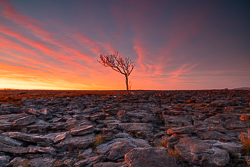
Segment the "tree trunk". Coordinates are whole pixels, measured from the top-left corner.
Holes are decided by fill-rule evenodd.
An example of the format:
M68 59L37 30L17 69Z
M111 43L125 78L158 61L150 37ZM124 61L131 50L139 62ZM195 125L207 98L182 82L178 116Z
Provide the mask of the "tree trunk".
M125 76L126 80L126 84L127 94L129 95L128 80L128 76L126 74Z

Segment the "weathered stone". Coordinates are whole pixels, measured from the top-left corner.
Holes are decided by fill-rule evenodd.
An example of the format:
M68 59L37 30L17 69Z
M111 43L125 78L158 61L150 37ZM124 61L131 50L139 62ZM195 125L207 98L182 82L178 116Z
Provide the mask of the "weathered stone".
M127 112L126 114L130 117L134 117L140 119L144 118L147 114L145 111L143 112Z
M200 161L200 165L205 166L210 166L215 165L220 166L224 166L228 163L230 159L229 154L226 150L220 149L216 148L218 149L213 149L215 153L211 155L206 155L202 156L201 163Z
M93 133L94 131L94 126L92 125L84 125L82 126L76 127L71 129L70 132L72 135L84 135L89 133Z
M73 167L90 167L99 162L101 162L105 160L105 156L101 155L97 156L85 159L86 160L77 161L79 162L75 163Z
M100 145L96 147L97 151L98 151L103 154L107 154L111 149L116 142L131 142L131 145L136 145L136 147L151 147L149 143L148 142L148 141L141 139L125 138L117 138L115 139L114 139L106 143Z
M227 105L229 102L225 100L215 100L211 102L211 106L218 107L222 107L227 106Z
M240 153L241 151L242 145L239 144L234 142L221 142L219 141L214 144L212 145L215 147L216 147L226 150L230 153L234 154L235 153Z
M226 127L227 129L232 130L239 129L243 129L248 128L246 127L248 126L244 125L244 121L237 121L232 119L228 119L225 121Z
M10 131L13 127L13 123L11 122L7 122L5 119L4 121L0 120L0 130L6 130Z
M118 133L118 135L117 133L115 137L118 138L131 138L131 135L127 133Z
M41 114L45 115L49 114L48 109L46 108L42 108L40 111Z
M168 135L177 134L191 134L196 133L197 130L196 129L194 126L183 126L185 127L181 127L168 129L167 133Z
M208 132L197 133L198 136L203 140L217 140L226 141L230 141L232 140L231 137L228 136L228 135L220 133L221 132L211 131L206 131Z
M19 147L24 145L24 143L20 141L16 140L6 136L0 136L0 143L6 144L6 145L15 147Z
M33 116L29 116L21 118L20 118L16 120L13 122L13 126L22 126L31 124L37 121L37 117Z
M18 119L21 118L28 116L28 115L23 113L21 114L14 114L0 115L0 119L1 121L6 120L8 122L13 122L13 121Z
M10 158L9 156L0 156L0 167L5 167L5 164L6 166L9 162Z
M6 132L8 133L4 133L4 135L8 136L8 137L24 141L28 142L41 144L43 146L47 146L53 143L53 137L50 137L58 134L51 134L43 136L38 136L24 133L18 132Z
M191 119L187 118L186 118L183 116L182 115L178 116L174 116L164 115L163 117L165 121L165 126L178 127L187 126L192 125L192 123Z
M95 138L91 136L87 137L73 137L66 139L62 141L58 144L56 146L60 148L65 147L63 146L70 147L84 149L88 147L89 144L94 142L95 140Z
M228 132L228 130L221 126L217 127L219 126L210 126L208 129L208 130L213 131L215 131L227 134Z
M53 167L53 163L57 160L50 158L36 158L34 159L33 159L29 161L29 165L33 167Z
M67 132L63 132L59 134L54 138L53 142L56 143L65 139L69 133Z
M27 147L29 148L28 153L45 153L49 154L54 155L56 154L56 150L52 147L46 147L32 146Z
M51 128L53 125L49 123L42 120L39 120L33 124L25 126L30 130L28 131L34 131L32 132L36 131L42 133L47 132L47 130Z
M126 161L117 163L111 162L103 162L97 163L92 167L128 167L127 163L125 162Z
M180 140L175 146L175 149L179 152L180 156L186 160L187 162L199 165L199 161L198 154L209 153L213 154L213 150L211 150L211 145L208 144L201 140L194 139L187 137L185 137L181 139Z
M113 116L117 115L118 111L118 109L103 109L102 111L105 113L110 115Z
M41 114L38 110L34 109L29 109L28 113L36 116L40 116Z
M29 148L27 147L0 147L0 151L8 153L21 154L27 154L29 152Z
M21 164L25 161L28 161L24 158L18 157L13 158L7 165L6 163L6 167L15 167Z
M121 123L121 125L120 123L121 127L128 131L133 132L141 132L146 131L148 132L153 130L153 125L150 123Z
M114 161L117 159L124 157L124 155L134 148L137 147L136 145L131 143L132 142L116 142L113 146L109 153L107 157L107 159Z
M23 99L21 102L22 105L27 106L32 105L35 100L36 99Z
M135 148L133 149L125 155L125 160L129 167L143 167L148 166L167 167L165 166L172 167L177 167L180 165L177 165L175 159L168 156L167 154L168 152L166 148L162 147L152 147L148 148Z

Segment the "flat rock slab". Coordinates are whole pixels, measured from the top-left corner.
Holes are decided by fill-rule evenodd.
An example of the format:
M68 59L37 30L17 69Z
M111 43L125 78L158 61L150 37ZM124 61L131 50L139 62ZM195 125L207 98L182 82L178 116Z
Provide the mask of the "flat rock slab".
M219 141L215 143L214 142L213 146L216 147L227 150L228 152L233 154L234 153L240 153L241 151L242 145L239 144L234 142L221 142Z
M207 131L209 132L204 132L196 134L203 140L217 140L226 141L230 141L232 140L231 137L225 134L219 132L213 131Z
M125 160L129 167L143 167L148 166L167 167L165 166L172 167L178 167L180 166L176 164L176 160L175 159L170 157L167 155L168 151L166 148L162 147L148 147L146 148L135 148L133 149L125 155Z
M18 132L8 132L3 134L8 136L8 137L24 141L28 142L37 143L42 144L40 145L46 146L52 143L53 141L54 140L49 137L43 136L38 136L24 133Z
M79 161L76 163L75 163L73 167L92 167L94 163L95 165L96 163L104 161L106 159L104 155L100 155L100 156L91 157L84 160Z
M94 132L94 126L92 125L81 125L83 126L76 127L71 129L70 132L72 135L83 135Z
M214 150L214 154L208 155L206 155L202 156L202 161L201 159L200 165L205 166L215 166L213 165L220 166L224 166L228 164L230 159L229 154L226 150L222 149L212 149Z
M181 127L168 129L167 134L171 135L174 134L191 134L196 133L196 128L193 126L183 126L185 127Z
M230 160L228 151L226 150L215 147L211 147L214 145L210 144L209 144L202 140L186 137L181 139L180 140L175 146L175 149L179 152L180 156L189 162L198 165L207 166L211 166L215 165L220 166L225 166L229 161ZM198 158L198 155L202 154L203 154L202 159Z
M90 136L88 137L74 137L66 139L60 142L60 143L56 145L57 147L61 148L65 146L76 148L85 149L87 147L88 147L89 144L94 142L95 140L95 138Z
M54 163L56 160L51 158L37 158L30 160L29 165L32 167L52 167Z
M63 132L57 135L56 136L53 140L54 143L57 143L65 139L69 133L70 132Z
M132 132L141 132L146 131L146 132L154 130L153 129L153 125L150 123L121 123L120 126L122 127L126 130Z
M0 147L0 151L3 152L9 153L20 154L25 154L29 153L29 148L27 147Z
M9 163L10 157L8 156L0 156L0 167L5 167L5 165Z
M28 116L27 114L8 114L6 115L0 115L0 120L7 120L9 122L13 122L13 121L18 119L21 118Z
M16 140L6 136L0 136L0 143L10 146L16 147L21 146L23 146L24 143L20 141Z
M116 142L113 146L109 153L107 157L107 159L114 161L120 158L124 157L124 155L128 153L131 150L136 147L137 147L136 145L131 142Z
M117 163L113 162L101 162L94 165L93 167L128 167L127 163L125 162L126 161Z
M7 164L6 163L6 167L15 167L19 165L20 164L21 164L27 160L25 158L17 157L16 157L14 158Z
M23 126L31 124L37 121L37 117L32 115L30 116L29 116L21 118L18 119L13 122L13 126Z
M180 140L175 146L175 149L179 152L180 156L186 160L187 161L191 163L193 163L199 165L199 161L198 154L207 153L207 154L210 153L212 154L213 152L213 150L211 150L211 145L208 144L201 140L191 138L187 137L185 137L181 139Z

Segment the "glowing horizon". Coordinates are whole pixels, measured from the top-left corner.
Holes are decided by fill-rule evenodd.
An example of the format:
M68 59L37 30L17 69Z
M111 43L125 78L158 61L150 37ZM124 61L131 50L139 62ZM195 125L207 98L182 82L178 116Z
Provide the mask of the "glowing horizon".
M8 88L13 89L42 89L65 90L125 90L124 76L96 62L100 53L112 53L118 51L122 56L131 58L136 65L129 78L132 83L132 90L186 90L235 88L242 87L250 87L250 21L249 2L233 1L192 1L188 2L168 1L139 0L117 1L113 0L79 1L53 0L34 1L22 0L0 0L0 89Z

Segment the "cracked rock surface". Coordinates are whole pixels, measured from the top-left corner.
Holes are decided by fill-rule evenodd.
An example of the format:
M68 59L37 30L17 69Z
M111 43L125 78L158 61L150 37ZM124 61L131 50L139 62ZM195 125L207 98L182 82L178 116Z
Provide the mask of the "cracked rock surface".
M250 126L250 91L244 90L205 90L203 91L144 91L133 93L129 96L120 94L112 95L87 95L72 97L27 99L23 99L19 105L0 103L0 167L24 166L39 167L110 167L134 167L155 166L159 167L220 166L236 165L246 167L250 157L241 153L243 144L239 138L241 133L245 133Z

